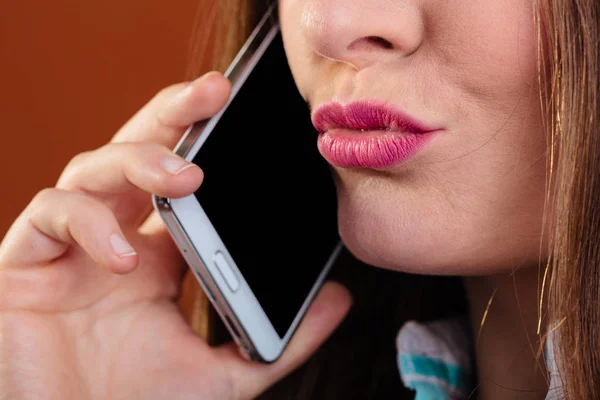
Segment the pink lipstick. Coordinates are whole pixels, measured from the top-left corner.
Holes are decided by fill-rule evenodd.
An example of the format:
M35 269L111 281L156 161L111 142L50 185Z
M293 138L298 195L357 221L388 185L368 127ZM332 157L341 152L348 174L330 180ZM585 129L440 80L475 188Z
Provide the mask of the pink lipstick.
M414 155L430 141L440 129L427 126L402 112L389 106L373 100L369 100L350 103L345 105L335 102L325 104L317 108L313 114L312 119L313 124L319 132L318 145L320 153L332 164L341 167L359 167L377 169L386 169L402 163Z

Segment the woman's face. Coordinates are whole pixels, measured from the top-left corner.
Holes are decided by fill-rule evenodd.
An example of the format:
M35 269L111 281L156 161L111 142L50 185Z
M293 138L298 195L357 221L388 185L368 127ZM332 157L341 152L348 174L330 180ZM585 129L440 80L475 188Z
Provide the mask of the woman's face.
M545 139L541 126L532 1L444 0L279 0L279 12L286 52L298 89L310 106L313 120L321 132L318 147L335 169L338 180L339 226L344 243L357 257L373 265L405 271L429 274L490 274L538 262L545 191ZM420 122L420 126L408 123L395 113Z

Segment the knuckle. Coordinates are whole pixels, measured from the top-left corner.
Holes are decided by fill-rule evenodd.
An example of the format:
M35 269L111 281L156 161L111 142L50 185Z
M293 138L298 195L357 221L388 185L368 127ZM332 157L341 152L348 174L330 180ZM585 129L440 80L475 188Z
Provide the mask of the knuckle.
M47 212L48 207L52 208L52 204L55 197L56 197L59 190L55 188L45 188L36 193L35 195L25 210L24 209L23 215L28 219L38 220L41 217Z
M114 218L111 210L106 205L99 201L84 194L76 193L68 193L68 200L64 202L65 206L62 211L57 213L55 219L55 223L57 227L62 227L61 231L78 226L88 226L90 221L109 221Z
M35 206L39 204L44 204L49 202L49 201L55 194L58 190L55 188L43 188L45 189L40 190L34 197L31 202L31 204Z
M52 210L54 223L60 226L68 225L88 215L93 216L105 216L109 208L102 203L84 194L68 191L56 188L45 188L36 194L31 203L31 214L34 218L38 213L46 212L49 206Z
M73 212L73 206L69 200L69 198L64 196L65 191L55 188L45 188L36 194L28 208L28 218L33 221L46 221L50 220L52 226L57 227L67 226L68 221L68 213Z
M70 160L64 170L75 169L77 168L86 161L91 153L91 151L87 151L76 154L71 160Z
M91 153L90 151L86 151L78 154L73 157L68 163L61 174L59 181L59 186L75 180L82 170L83 166L89 158Z

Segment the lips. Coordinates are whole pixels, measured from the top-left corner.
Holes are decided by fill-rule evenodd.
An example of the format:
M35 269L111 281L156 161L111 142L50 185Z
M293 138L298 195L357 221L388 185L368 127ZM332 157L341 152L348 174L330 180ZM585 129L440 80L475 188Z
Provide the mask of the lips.
M423 123L392 107L373 100L366 100L345 105L335 102L325 104L316 109L312 117L313 124L319 132L318 146L322 155L332 164L341 167L357 167L379 169L387 169L406 161L427 145L440 129L428 126Z

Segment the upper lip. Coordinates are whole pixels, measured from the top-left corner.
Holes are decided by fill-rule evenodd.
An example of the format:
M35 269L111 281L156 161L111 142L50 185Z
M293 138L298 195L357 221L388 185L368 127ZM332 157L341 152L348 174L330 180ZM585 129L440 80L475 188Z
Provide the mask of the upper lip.
M364 100L350 103L343 105L337 102L332 102L321 105L314 112L311 119L314 126L320 133L324 133L332 129L340 128L344 128L356 130L381 130L416 133L424 133L432 131L437 129L430 127L401 111L395 108L379 102L375 100Z

